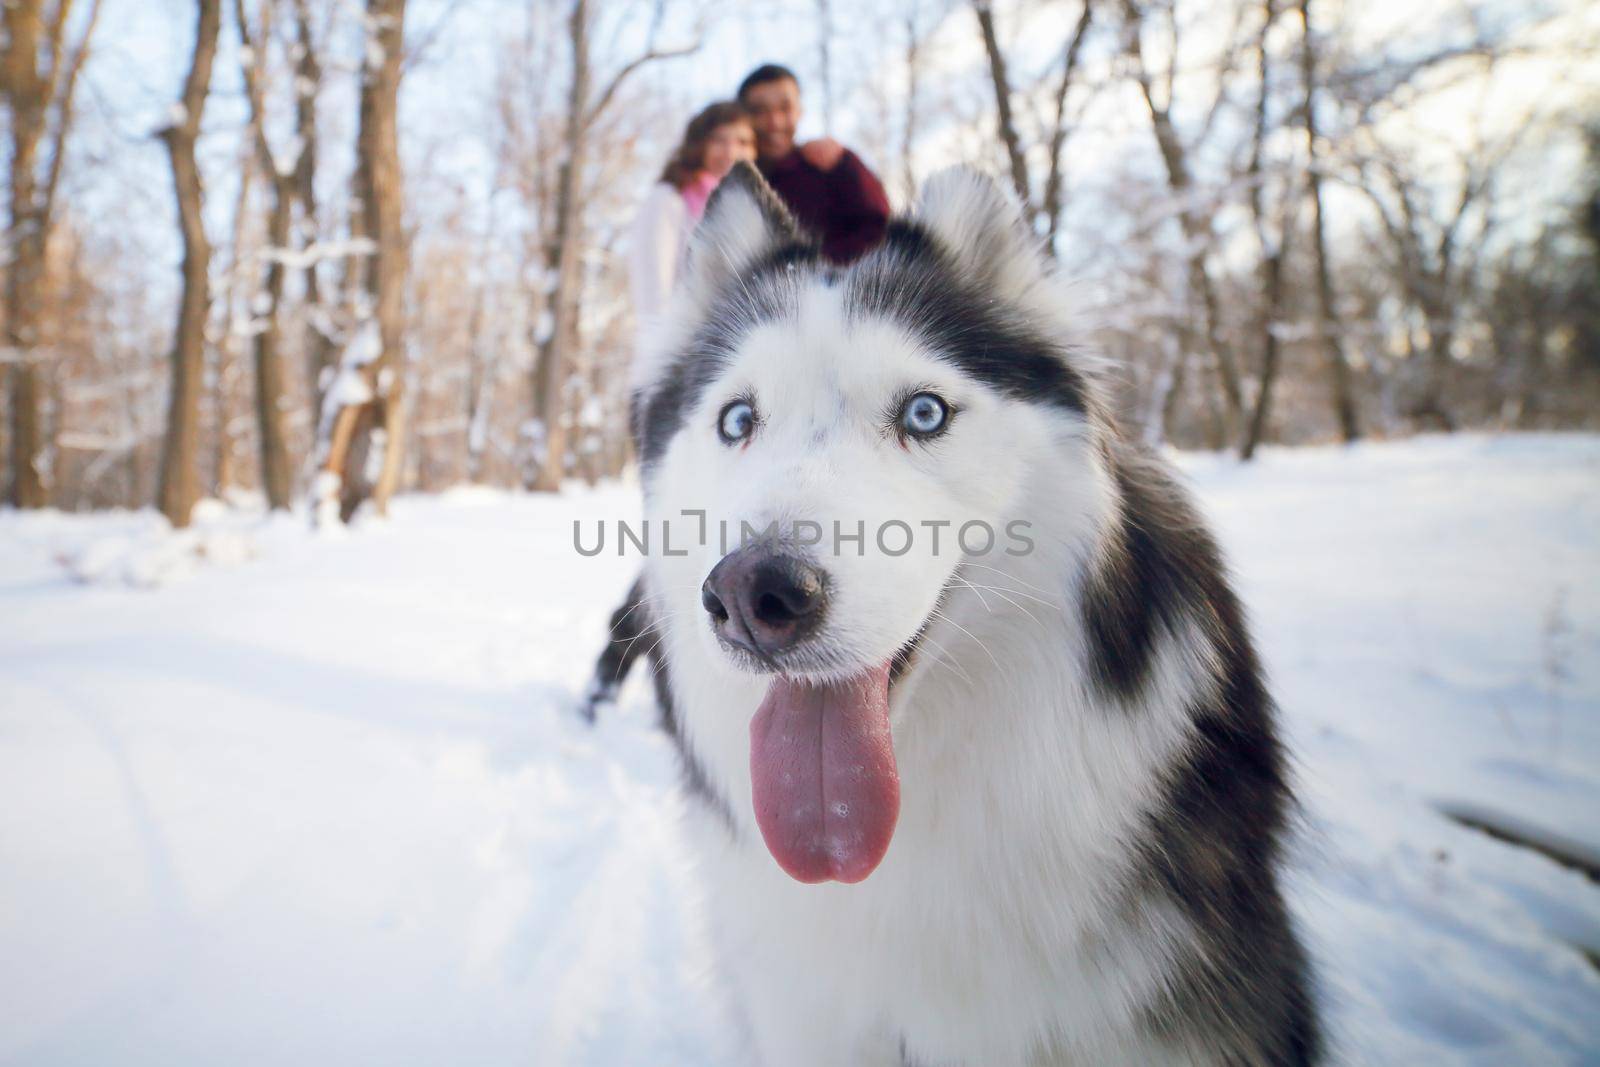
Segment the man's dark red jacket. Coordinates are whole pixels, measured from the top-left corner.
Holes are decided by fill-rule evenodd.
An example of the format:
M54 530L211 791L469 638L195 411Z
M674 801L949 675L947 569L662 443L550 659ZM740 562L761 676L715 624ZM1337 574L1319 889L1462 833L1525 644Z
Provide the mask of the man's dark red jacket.
M882 184L854 153L846 150L832 171L822 171L803 157L798 149L774 163L759 162L758 168L804 228L821 237L823 253L835 263L845 264L865 253L881 241L886 228L889 206Z

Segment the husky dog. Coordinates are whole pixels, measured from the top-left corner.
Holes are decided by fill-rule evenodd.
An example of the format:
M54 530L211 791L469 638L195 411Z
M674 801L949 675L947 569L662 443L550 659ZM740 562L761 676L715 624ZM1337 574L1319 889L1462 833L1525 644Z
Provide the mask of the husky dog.
M692 242L687 277L659 337L671 358L636 398L647 520L671 533L644 572L658 689L691 789L718 950L765 1065L1307 1064L1320 1058L1309 966L1277 884L1289 799L1270 697L1216 545L1167 467L1119 433L1046 262L1013 202L984 176L956 169L928 181L912 214L891 223L883 246L848 268L831 267L747 164L724 180Z

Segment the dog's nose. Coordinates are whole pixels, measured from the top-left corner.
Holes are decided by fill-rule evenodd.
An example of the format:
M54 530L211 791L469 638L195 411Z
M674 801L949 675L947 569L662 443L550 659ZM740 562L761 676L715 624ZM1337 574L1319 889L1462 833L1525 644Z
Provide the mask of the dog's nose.
M822 570L797 557L777 552L769 546L752 546L734 551L720 561L702 585L702 603L712 619L713 628L724 641L766 657L792 647L816 630L826 610L826 586Z

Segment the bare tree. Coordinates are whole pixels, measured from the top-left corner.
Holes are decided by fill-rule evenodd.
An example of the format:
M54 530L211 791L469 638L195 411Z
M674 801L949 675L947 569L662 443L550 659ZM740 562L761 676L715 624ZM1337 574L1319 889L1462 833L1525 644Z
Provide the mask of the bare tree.
M1349 364L1345 356L1328 255L1317 120L1318 84L1316 41L1309 0L1299 0L1298 6L1302 27L1302 49L1301 53L1304 100L1301 110L1307 145L1307 188L1312 207L1312 239L1316 280L1318 314L1316 325L1318 342L1328 364L1333 405L1342 440L1354 442L1360 435Z
M590 51L591 9L589 0L573 0L568 20L571 65L563 138L563 152L556 183L553 227L546 250L546 268L555 283L548 296L548 316L536 340L538 351L534 388L536 424L534 466L530 487L537 491L556 491L565 473L566 451L567 378L579 342L578 324L581 299L584 234L583 229L587 192L584 182L591 130L628 79L647 64L697 51L699 43L670 48L659 47L656 42L665 11L664 3L656 3L644 51L622 66L596 95L592 90L593 74Z
M465 400L466 407L465 466L468 480L474 484L484 482L494 403L502 329L493 285L487 274L475 291L468 328L469 348ZM510 162L502 144L490 193L479 258L484 265L493 262L493 242L499 230L498 193L507 183L506 171Z
M1459 422L1445 393L1465 295L1479 258L1467 240L1468 222L1476 211L1481 221L1472 243L1481 246L1493 219L1489 206L1498 165L1510 151L1509 142L1499 154L1481 150L1461 162L1461 176L1452 199L1439 212L1432 186L1403 161L1387 153L1367 162L1362 190L1374 206L1390 245L1398 290L1422 320L1421 356L1410 361L1410 386L1406 414L1414 420L1445 430L1457 430ZM1407 343L1416 348L1414 332L1407 328Z
M987 58L989 77L996 103L997 133L1006 152L1012 186L1027 213L1042 223L1052 250L1062 207L1064 150L1072 128L1067 105L1068 96L1074 84L1079 58L1094 17L1094 0L1083 0L1082 10L1062 54L1061 69L1050 92L1053 111L1044 146L1047 164L1041 200L1035 204L1027 150L1016 116L1013 79L998 35L991 0L972 0Z
M396 164L379 162L396 137L381 98L424 51L445 69L470 60L434 46L458 0L445 0L400 43L394 6L354 0L218 0L250 59L230 122L179 103L164 146L224 163L227 205L208 183L203 212L181 209L187 289L176 339L177 285L151 284L172 235L124 220L169 211L167 186L129 180L110 137L86 137L87 107L68 140L75 69L85 93L125 73L121 60L84 55L95 0L10 0L0 11L0 126L11 208L0 266L0 441L7 498L73 508L139 504L163 496L164 439L181 455L197 401L199 483L211 492L255 482L259 445L266 491L300 480L302 378L316 385L314 472L321 514L351 514L378 483L432 490L464 480L552 488L564 477L603 478L627 462L627 367L635 339L623 249L639 192L657 171L685 102L633 73L672 51L655 46L708 7L703 0L526 0L524 27L499 43L495 111L480 129L443 127L436 107L408 114L404 204ZM953 0L885 0L864 17L834 0L806 0L803 12L827 12L836 32L800 42L811 58L828 45L837 119L893 166L909 197L925 154L985 161L1028 198L1028 222L1086 280L1106 344L1126 364L1112 401L1150 435L1252 453L1264 445L1452 425L1552 429L1600 426L1600 210L1593 207L1600 166L1565 188L1591 109L1562 79L1594 53L1593 29L1490 0L1452 0L1374 40L1360 14L1305 0ZM363 89L356 176L346 191L317 181L317 168L348 155L356 120L326 109ZM1093 134L1100 148L1080 199L1070 141ZM1513 123L1505 109L1535 74L1553 84ZM477 136L487 165L464 173L446 147ZM205 374L167 362L200 342ZM1495 64L1517 54L1516 85L1509 94ZM80 174L76 161L105 146L111 158ZM1240 401L1230 413L1225 376L1231 363ZM844 51L845 12L863 28ZM295 464L270 464L273 436ZM340 54L365 14L366 39ZM396 263L407 297L395 319ZM86 210L116 194L123 211Z
M1170 61L1158 87L1146 61L1142 41L1146 15L1137 0L1123 0L1126 21L1125 48L1135 79L1149 111L1152 129L1173 196L1177 200L1179 220L1186 245L1187 277L1190 295L1199 300L1205 341L1220 379L1225 414L1212 443L1219 447L1235 440L1242 418L1243 399L1238 364L1224 333L1219 298L1207 262L1214 241L1209 220L1200 206L1189 160L1189 151L1172 116L1178 51L1176 16L1168 7ZM1225 97L1226 68L1217 75L1217 92L1200 135L1209 131ZM1173 374L1176 381L1181 381L1185 365L1181 361ZM1224 62L1224 69L1231 64L1231 52Z
M299 154L295 162L294 178L300 207L305 243L314 244L317 238L320 220L316 182L320 152L320 136L317 109L323 78L323 69L308 0L294 0L296 28L294 48L295 133ZM307 376L314 399L312 407L313 425L320 425L323 390L336 352L335 329L319 274L321 257L312 257L305 268L305 302L308 309Z
M407 251L402 226L402 197L397 118L398 93L403 59L405 0L368 0L366 7L366 44L361 82L356 184L361 232L376 248L366 267L366 312L343 350L339 375L344 381L324 403L320 447L320 471L314 491L316 521L323 521L334 506L346 523L369 494L378 513L383 515L400 476L404 438L403 335ZM368 451L376 446L382 451L377 479L369 485L366 473Z
M1262 23L1257 44L1259 90L1257 95L1254 130L1246 175L1249 191L1252 217L1261 254L1260 269L1263 302L1261 316L1261 376L1254 406L1240 449L1241 459L1249 461L1265 436L1273 394L1281 364L1280 336L1285 299L1284 267L1292 226L1286 217L1274 240L1266 202L1266 180L1264 157L1269 129L1268 107L1271 93L1271 70L1268 40L1277 12L1274 0L1264 0Z
M914 152L919 122L919 108L924 40L920 22L921 0L910 0L903 22L905 35L904 60L907 80L901 136L901 175L905 199L909 202L914 199L918 188L914 160Z
M241 66L250 112L250 135L271 195L265 259L267 264L260 306L252 306L257 419L262 483L270 509L288 510L291 505L292 473L284 425L285 388L280 345L286 255L290 250L292 215L298 189L298 159L280 159L268 138L265 82L276 4L271 0L261 0L259 29L254 31L244 0L234 0L234 11L241 43Z
M834 33L831 0L815 0L817 14L820 85L822 96L822 113L824 133L830 136L834 134L835 100L832 44Z
M76 43L70 42L73 0L57 0L47 12L42 0L7 0L3 5L4 46L0 56L0 90L9 111L11 140L9 216L6 237L9 259L5 285L5 359L10 365L11 448L9 501L20 508L38 508L47 505L50 493L43 474L45 442L41 412L41 325L39 319L46 255L73 120L77 87L100 11L100 0L93 0Z
M232 231L228 246L230 261L223 278L223 291L214 301L214 314L221 320L212 381L212 416L214 431L213 494L222 499L235 480L236 422L233 413L239 366L239 346L246 336L251 313L249 295L255 287L245 280L255 254L248 244L250 213L248 209L258 168L254 146L246 139L241 142L237 164L239 178L232 213Z
M1041 206L1047 229L1047 243L1054 250L1062 208L1064 152L1071 128L1067 111L1067 98L1073 84L1083 46L1089 32L1094 12L1094 0L1083 0L1083 8L1063 55L1061 72L1054 96L1054 112L1048 147L1048 166Z
M203 224L203 187L194 152L210 82L221 23L220 0L197 0L197 27L190 68L170 125L158 133L168 147L184 248L182 293L172 352L172 386L158 493L158 507L175 527L186 527L199 493L198 454L199 408L205 353L205 327L209 309L209 269L211 250Z
M1006 150L1013 188L1021 204L1030 206L1032 199L1027 166L1012 107L1012 88L1005 56L998 40L990 0L973 0L973 7L984 44L997 107L997 133Z
M581 195L579 184L586 157L589 126L590 65L589 46L590 20L588 0L574 0L569 16L571 64L565 132L565 150L557 181L553 245L548 259L554 271L555 284L544 321L548 336L541 342L535 376L535 410L538 420L536 471L531 488L540 491L557 491L565 471L566 370L571 350L575 347L581 276Z

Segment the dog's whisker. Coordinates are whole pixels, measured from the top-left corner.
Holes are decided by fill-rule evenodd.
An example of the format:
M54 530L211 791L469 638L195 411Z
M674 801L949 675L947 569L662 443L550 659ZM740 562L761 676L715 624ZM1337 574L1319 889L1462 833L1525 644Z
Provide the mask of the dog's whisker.
M626 647L631 652L633 645L645 637L654 633L658 633L665 637L667 623L680 616L683 612L673 612L659 618L655 618L628 641ZM655 649L653 645L651 649L646 651L645 656Z
M959 630L976 643L986 653L997 668L1000 666L999 661L985 643L960 624L955 622L940 610L935 609L931 613L931 617L940 619Z
M1038 597L1021 590L1006 587L980 583L979 587L987 591L1011 594L1027 598L1042 606L1058 611L1065 609L1058 603Z
M932 647L931 659L933 663L949 669L969 685L973 684L972 678L947 649L924 631L919 639L919 643Z
M958 575L952 575L953 580L959 582L967 588L973 591L988 612L992 614L993 610L977 586L968 580Z
M980 587L969 582L967 584L975 593L981 588L998 596L1024 614L1036 625L1043 625L1039 619L1028 608L1014 600L1008 595L1008 591L997 587L984 585Z
M960 566L964 568L971 567L991 571L1046 596L1050 595L1052 591L1028 582L1011 572L991 565L978 563L970 559L964 559Z
M647 660L651 658L656 650L667 639L667 633L663 630L654 644L642 654ZM665 665L665 657L661 660L654 663L650 667L652 679L656 677Z

